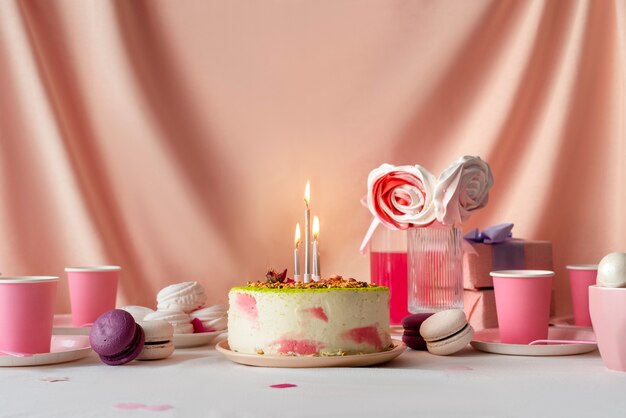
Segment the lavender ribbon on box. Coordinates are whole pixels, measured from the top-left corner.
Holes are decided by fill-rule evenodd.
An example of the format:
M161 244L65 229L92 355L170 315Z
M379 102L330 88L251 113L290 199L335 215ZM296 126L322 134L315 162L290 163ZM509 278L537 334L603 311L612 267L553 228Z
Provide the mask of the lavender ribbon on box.
M510 223L504 223L491 226L486 228L481 231L477 229L472 230L464 236L465 240L475 243L487 244L492 246L492 267L494 271L500 270L523 269L525 265L524 245L522 240L514 240L511 233L514 224Z
M487 227L481 231L477 228L472 230L465 235L464 239L475 242L487 244L493 244L500 243L512 239L512 229L515 224L509 223L504 223Z

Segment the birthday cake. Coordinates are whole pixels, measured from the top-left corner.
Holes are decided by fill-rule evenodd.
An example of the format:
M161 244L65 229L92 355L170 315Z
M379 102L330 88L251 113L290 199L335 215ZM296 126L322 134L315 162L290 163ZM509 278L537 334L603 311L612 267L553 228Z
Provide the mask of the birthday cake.
M309 356L335 356L381 352L391 348L389 321L389 292L388 288L337 276L309 283L295 282L269 272L267 281L249 282L246 286L234 287L229 291L228 342L231 350L242 353L268 355Z

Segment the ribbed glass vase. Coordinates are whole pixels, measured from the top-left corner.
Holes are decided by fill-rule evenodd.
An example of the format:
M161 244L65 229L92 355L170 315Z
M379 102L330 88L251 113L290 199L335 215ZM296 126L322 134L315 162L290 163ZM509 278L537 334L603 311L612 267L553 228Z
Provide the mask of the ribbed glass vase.
M448 309L463 309L463 275L462 228L435 223L425 227L419 227L409 228L407 236L408 282L408 310L413 313L428 312L436 312Z

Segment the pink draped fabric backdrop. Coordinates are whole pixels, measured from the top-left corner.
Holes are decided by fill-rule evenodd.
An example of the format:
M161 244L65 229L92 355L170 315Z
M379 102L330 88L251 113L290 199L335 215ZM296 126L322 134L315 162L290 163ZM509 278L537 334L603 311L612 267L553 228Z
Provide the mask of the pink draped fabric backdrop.
M465 228L513 221L515 236L554 241L556 313L570 312L566 263L595 263L609 251L626 251L626 4L623 0L587 1L399 1L124 1L90 0L22 1L0 0L0 270L5 274L53 274L62 276L65 265L119 264L123 269L118 304L154 305L155 293L172 282L198 280L207 287L210 303L225 302L228 287L261 277L268 267L291 268L295 222L302 222L304 185L311 179L313 213L321 218L322 272L369 279L369 263L357 250L372 217L359 202L366 191L367 172L382 163L420 164L437 173L462 154L479 155L491 164L496 180L488 207L475 214ZM61 283L57 312L69 311L66 281Z

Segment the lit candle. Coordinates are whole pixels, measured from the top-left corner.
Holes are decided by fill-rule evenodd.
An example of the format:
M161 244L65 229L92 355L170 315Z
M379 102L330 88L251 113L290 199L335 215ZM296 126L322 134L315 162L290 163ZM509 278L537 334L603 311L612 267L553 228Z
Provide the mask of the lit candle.
M316 216L314 216L313 221L312 231L313 237L313 246L312 253L313 259L313 279L317 281L320 277L321 273L320 272L320 262L319 247L318 238L320 229L319 218Z
M305 222L304 226L305 230L305 239L304 243L305 247L305 257L304 278L304 282L307 283L310 281L311 269L310 238L311 240L310 213L309 205L310 203L310 183L311 182L307 181L305 189L304 197L305 205Z
M297 222L295 233L294 246L295 244L294 253L294 281L298 282L301 278L300 272L299 255L299 246L301 242L301 237L300 226Z

